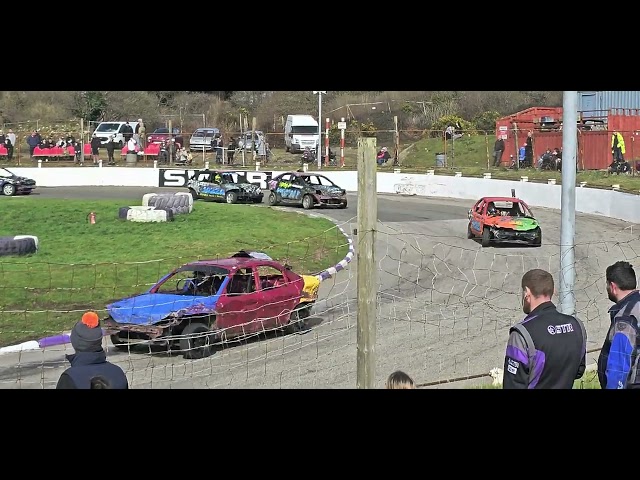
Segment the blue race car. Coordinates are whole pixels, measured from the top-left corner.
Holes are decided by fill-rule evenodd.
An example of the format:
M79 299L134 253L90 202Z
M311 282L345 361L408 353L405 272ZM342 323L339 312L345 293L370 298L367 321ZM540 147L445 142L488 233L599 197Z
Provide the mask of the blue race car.
M258 185L243 182L238 183L234 180L232 172L219 171L213 170L196 171L186 184L194 200L201 199L209 201L223 201L229 204L241 202L262 203L264 194Z

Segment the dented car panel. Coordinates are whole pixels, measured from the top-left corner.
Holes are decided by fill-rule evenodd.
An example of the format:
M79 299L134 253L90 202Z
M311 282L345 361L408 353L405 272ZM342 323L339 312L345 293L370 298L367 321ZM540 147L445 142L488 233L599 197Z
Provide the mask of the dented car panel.
M286 172L272 179L268 184L270 192L270 197L269 204L274 205L281 203L286 204L301 205L306 208L317 207L328 207L347 208L347 194L346 190L333 183L330 179L323 175L313 173L301 172Z

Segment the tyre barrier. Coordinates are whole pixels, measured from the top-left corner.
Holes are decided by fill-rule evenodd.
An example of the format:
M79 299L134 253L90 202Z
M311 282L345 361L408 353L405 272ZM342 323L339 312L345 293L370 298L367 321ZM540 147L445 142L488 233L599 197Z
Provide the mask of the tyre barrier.
M118 218L124 220L135 222L149 223L152 222L169 222L174 220L174 216L173 211L169 209L157 208L153 206L129 206L127 207L121 207L119 210Z
M174 215L185 214L191 213L193 209L193 198L191 194L187 192L181 192L173 194L163 194L151 193L143 195L142 204L144 206L154 206L157 208L170 209Z
M18 235L16 236L10 236L0 237L0 256L27 255L37 253L39 246L38 238L36 236L24 235Z

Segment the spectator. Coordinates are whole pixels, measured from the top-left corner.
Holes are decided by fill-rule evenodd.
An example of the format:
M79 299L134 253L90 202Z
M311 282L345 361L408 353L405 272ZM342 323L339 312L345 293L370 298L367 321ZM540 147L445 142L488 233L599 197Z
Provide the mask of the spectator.
M0 144L4 145L6 137L3 130L1 128L0 130Z
M578 318L558 312L551 300L554 290L554 282L551 274L541 269L533 269L524 274L521 281L523 312L527 315L524 320L511 328L505 355L503 389L571 389L575 380L581 378L585 370L587 335L583 324Z
M380 151L377 153L377 157L376 159L378 166L380 166L384 164L390 159L390 155L388 151L387 147L382 147Z
M636 319L640 319L640 293L637 289L637 283L635 271L630 263L625 261L619 261L606 268L606 287L609 300L615 303L609 310L611 324L603 344L598 360L598 379L602 389L614 389L625 388L627 379L631 365L629 355L636 345L636 332L629 328L617 329L616 320L623 316L633 315ZM614 340L615 333L622 333L619 337Z
M79 163L81 166L84 165L83 158L83 153L82 151L83 147L80 141L75 140L73 144L73 145L75 152L75 163Z
M126 121L124 126L122 128L122 132L123 138L125 143L129 141L133 136L134 132L133 129L130 124L129 121Z
M620 163L624 162L625 146L624 138L618 131L614 131L612 135L611 146L613 158L613 162L616 163L620 162Z
M107 164L110 165L115 165L114 151L115 151L116 146L114 140L114 135L110 135L108 140L105 146L108 156L108 160Z
M227 154L227 161L228 165L232 165L234 160L235 151L238 147L235 138L231 135L230 140L228 145Z
M500 136L498 136L495 142L493 155L494 157L494 167L500 167L502 162L502 156L504 152L505 148L505 144L503 138Z
M9 157L10 161L13 157L13 148L15 147L16 143L16 136L12 129L9 129L7 134L7 138L10 140L12 148Z
M533 167L533 142L532 131L528 131L527 138L525 142L525 152L524 164L528 167Z
M9 136L7 135L4 142L4 145L7 151L7 157L8 161L12 161L13 157L14 149L13 145Z
M216 135L212 140L212 148L216 154L216 163L220 164L222 163L222 159L223 143L220 134L216 134Z
M34 155L34 151L36 147L37 147L41 144L42 140L41 136L40 135L36 130L33 130L31 134L27 137L26 141L29 147L30 156L33 160Z
M128 380L123 370L118 366L107 361L106 354L102 347L102 331L97 313L93 312L86 312L80 321L75 324L70 336L70 341L75 353L65 357L71 365L62 373L55 389L92 389L91 380L97 376L102 376L113 389L128 389Z
M146 127L142 119L140 117L138 120L138 125L136 126L136 130L139 136L139 141L138 141L140 148L144 150L145 147L146 149Z
M417 389L413 380L409 375L402 371L398 370L389 375L386 381L385 385L385 389Z
M97 137L95 133L92 135L91 144L90 142L91 148L93 164L98 166L99 160L99 151L101 144L101 140Z

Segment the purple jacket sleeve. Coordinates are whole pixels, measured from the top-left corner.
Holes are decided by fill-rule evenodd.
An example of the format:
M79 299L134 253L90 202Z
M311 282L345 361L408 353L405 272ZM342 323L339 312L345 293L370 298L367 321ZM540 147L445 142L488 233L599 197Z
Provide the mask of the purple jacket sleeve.
M512 331L508 339L504 363L503 384L503 389L527 389L529 376L529 360L526 345L523 337L516 331Z

